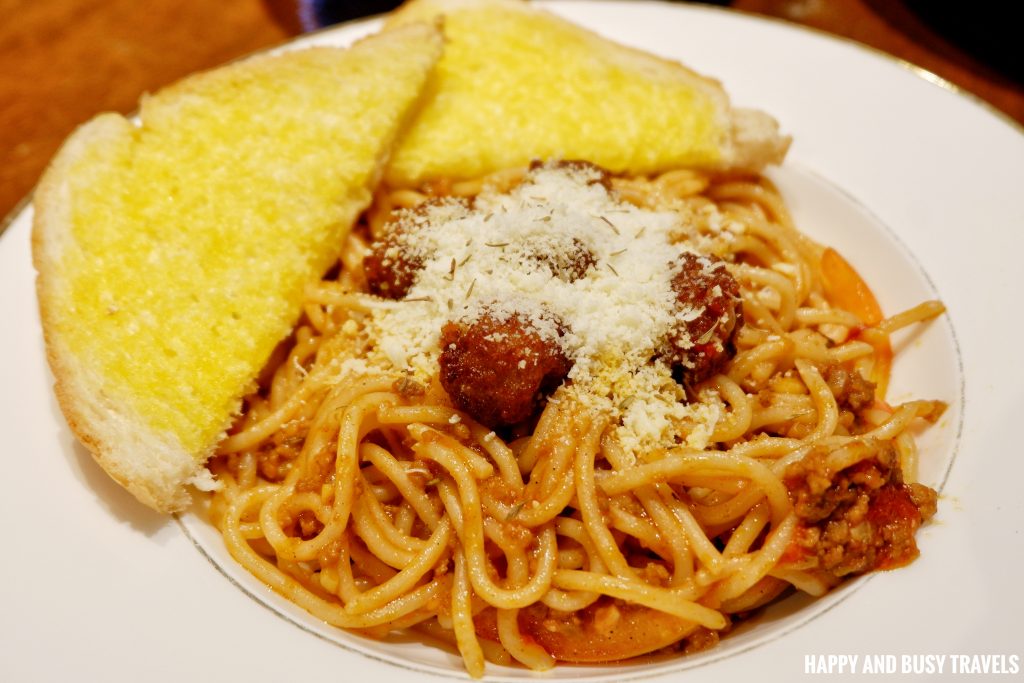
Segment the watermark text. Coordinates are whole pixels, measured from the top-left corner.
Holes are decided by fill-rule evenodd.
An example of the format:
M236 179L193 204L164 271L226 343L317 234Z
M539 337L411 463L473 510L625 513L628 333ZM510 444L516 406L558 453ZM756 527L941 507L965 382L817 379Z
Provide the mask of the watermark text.
M1016 654L809 654L804 656L804 674L1010 674L1018 674L1021 670L1021 657Z

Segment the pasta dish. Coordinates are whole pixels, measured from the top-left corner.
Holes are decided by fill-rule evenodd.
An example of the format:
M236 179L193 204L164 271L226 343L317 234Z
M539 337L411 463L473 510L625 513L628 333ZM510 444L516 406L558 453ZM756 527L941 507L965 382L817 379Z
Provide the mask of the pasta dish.
M915 428L940 416L945 404L925 399L890 406L885 400L893 332L943 313L934 300L886 318L864 281L839 254L799 233L772 183L759 176L717 176L679 168L654 177L618 177L583 162L548 162L468 181L443 181L419 188L380 188L371 209L347 240L338 267L307 293L304 316L290 339L279 347L209 469L222 484L210 508L232 556L269 587L329 624L377 639L409 629L457 649L471 675L482 676L486 660L544 670L558 663L615 662L666 649L688 653L712 646L740 619L794 589L819 597L849 576L904 565L916 558L915 530L935 512L936 492L916 482Z

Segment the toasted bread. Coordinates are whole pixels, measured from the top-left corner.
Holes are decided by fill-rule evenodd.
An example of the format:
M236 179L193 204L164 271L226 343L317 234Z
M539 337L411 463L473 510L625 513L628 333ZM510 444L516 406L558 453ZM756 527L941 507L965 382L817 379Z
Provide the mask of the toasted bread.
M369 203L393 143L417 101L443 46L440 32L432 25L414 24L402 30L368 38L348 49L318 48L257 57L188 78L143 100L137 124L116 114L102 114L76 130L53 160L36 191L33 254L44 334L58 398L70 426L104 469L144 503L163 512L181 509L190 499L187 484L213 484L203 465L227 429L275 346L289 334L301 311L302 292L335 262L346 232Z
M389 17L386 26L393 27L416 21L443 19L447 45L431 86L432 96L402 139L387 172L387 180L394 186L414 186L440 177L471 178L506 167L521 166L535 159L584 159L620 173L646 174L681 166L718 170L756 170L782 159L790 142L770 116L752 110L734 110L720 84L677 63L620 45L520 0L411 0Z

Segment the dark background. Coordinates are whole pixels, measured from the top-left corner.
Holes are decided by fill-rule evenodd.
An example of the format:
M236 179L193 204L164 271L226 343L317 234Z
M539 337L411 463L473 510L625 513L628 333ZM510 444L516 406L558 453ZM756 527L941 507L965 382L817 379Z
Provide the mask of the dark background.
M1021 85L1024 65L1020 23L1016 13L1020 8L1019 3L1005 0L873 0L867 3L874 11L905 28L911 28L912 19L920 23L915 28L919 39L936 43L943 41L961 49L979 62ZM306 20L305 28L316 28L360 17L387 12L401 4L400 0L360 0L345 2L333 0L308 0L304 2L278 2L269 4L284 9L283 15L302 15ZM702 4L725 6L747 4L730 0L702 0ZM794 6L811 5L816 3L790 3Z

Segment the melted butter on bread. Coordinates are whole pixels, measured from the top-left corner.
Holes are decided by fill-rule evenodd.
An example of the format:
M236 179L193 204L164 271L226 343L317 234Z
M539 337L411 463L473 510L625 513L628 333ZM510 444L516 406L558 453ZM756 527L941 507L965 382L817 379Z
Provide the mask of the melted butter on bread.
M82 126L65 144L42 179L35 200L34 254L45 337L61 404L71 426L106 471L148 505L161 510L178 510L189 500L185 482L202 480L203 466L277 343L289 334L300 313L304 286L321 277L337 258L345 234L370 201L393 142L420 95L441 50L441 35L434 26L420 24L366 39L348 49L317 48L254 58L188 78L143 100L138 124L107 113Z

